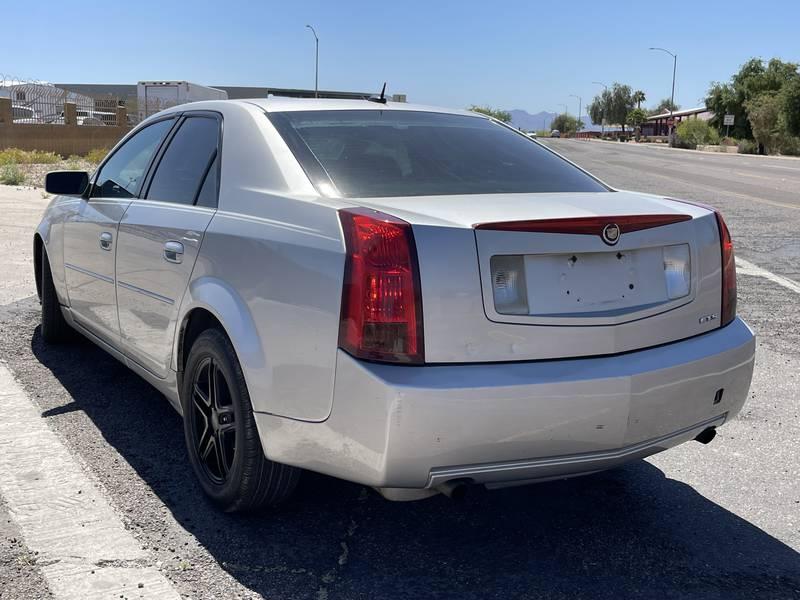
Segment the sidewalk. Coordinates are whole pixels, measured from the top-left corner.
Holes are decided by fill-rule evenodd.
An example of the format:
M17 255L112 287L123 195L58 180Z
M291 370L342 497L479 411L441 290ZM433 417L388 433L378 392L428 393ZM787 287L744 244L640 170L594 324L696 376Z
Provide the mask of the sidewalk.
M770 159L794 161L800 161L800 157L793 156L771 155L764 155L729 153L695 150L679 148L673 148L664 143L639 143L634 141L622 142L589 138L588 141L602 143L663 150L669 151L684 152L717 156L737 157L741 157L759 159ZM580 142L585 140L576 140Z

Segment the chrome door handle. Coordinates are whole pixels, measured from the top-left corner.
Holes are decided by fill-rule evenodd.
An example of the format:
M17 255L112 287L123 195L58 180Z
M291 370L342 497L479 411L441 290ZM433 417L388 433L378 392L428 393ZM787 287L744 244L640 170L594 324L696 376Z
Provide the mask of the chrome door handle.
M182 243L175 241L169 241L165 243L163 254L165 261L176 263L181 263L184 252L184 247Z
M112 234L109 232L102 232L100 235L100 239L99 243L101 248L108 251L111 250L113 238Z

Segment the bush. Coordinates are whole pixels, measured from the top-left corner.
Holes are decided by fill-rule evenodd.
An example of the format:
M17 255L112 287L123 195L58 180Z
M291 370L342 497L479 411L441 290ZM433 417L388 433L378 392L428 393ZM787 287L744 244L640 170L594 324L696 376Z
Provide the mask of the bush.
M679 136L675 136L673 147L683 149L687 149L696 150L697 144L691 142Z
M800 137L787 137L784 141L781 148L781 154L791 156L800 156Z
M66 165L67 170L81 170L81 157L75 155L71 155L67 160Z
M16 163L10 163L3 165L0 169L0 183L8 185L22 185L25 181L25 175Z
M0 165L21 164L51 164L59 162L61 158L57 153L38 151L37 150L29 151L21 150L16 148L12 148L0 151Z
M109 152L109 148L97 148L99 149L94 149L88 152L85 159L94 164L99 164L102 160Z
M739 141L738 146L738 153L743 154L758 154L758 147L756 143L751 140L744 139Z
M718 132L709 125L706 120L696 119L688 119L680 122L677 128L677 138L687 145L688 147L695 148L699 145L708 144L716 144L719 140Z
M734 138L730 137L724 137L719 141L720 145L727 146L736 146L738 145L738 141Z

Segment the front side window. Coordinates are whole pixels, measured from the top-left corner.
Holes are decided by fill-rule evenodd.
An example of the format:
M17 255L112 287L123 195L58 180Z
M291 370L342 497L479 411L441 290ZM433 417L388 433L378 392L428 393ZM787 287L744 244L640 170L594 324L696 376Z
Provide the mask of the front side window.
M159 163L147 193L147 199L186 204L194 204L200 192L205 178L216 158L219 138L219 123L216 118L202 117L189 117L183 122L171 141ZM213 181L213 193L216 194L216 179ZM210 202L207 196L203 202ZM207 194L212 193L209 187Z
M309 175L324 170L344 197L373 197L550 192L601 192L609 190L592 177L532 140L488 119L478 116L395 110L343 110L339 111L291 111L269 114L270 118Z
M139 191L147 168L160 143L173 124L173 119L167 119L152 124L139 131L125 142L100 169L91 194L92 197L121 198L128 198L135 197Z

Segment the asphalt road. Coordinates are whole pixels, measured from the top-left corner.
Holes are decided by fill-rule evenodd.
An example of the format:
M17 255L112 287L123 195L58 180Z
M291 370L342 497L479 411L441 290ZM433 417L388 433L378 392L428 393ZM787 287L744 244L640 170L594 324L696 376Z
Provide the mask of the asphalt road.
M800 158L774 158L674 150L664 146L548 139L543 142L616 188L667 195L677 198L701 201L723 210L736 245L737 254L768 270L800 280Z
M743 412L706 447L693 442L625 468L578 479L489 492L477 489L458 504L440 496L414 503L390 503L366 488L313 474L304 478L294 503L260 515L240 516L217 513L203 498L186 461L179 418L153 388L86 341L63 347L45 347L38 331L38 305L23 284L0 310L0 355L41 409L43 417L109 498L128 529L182 596L196 598L629 598L800 598L800 297L797 291L751 270L739 277L740 313L759 334L756 372L750 399ZM720 207L728 219L739 255L758 267L800 282L800 161L720 156L593 142L561 140L547 143L614 186L698 200ZM0 506L0 598L39 598L47 595L34 558L29 556L11 518ZM15 193L0 185L0 216L15 200ZM29 253L28 230L8 246ZM41 211L41 202L31 192L30 213Z

